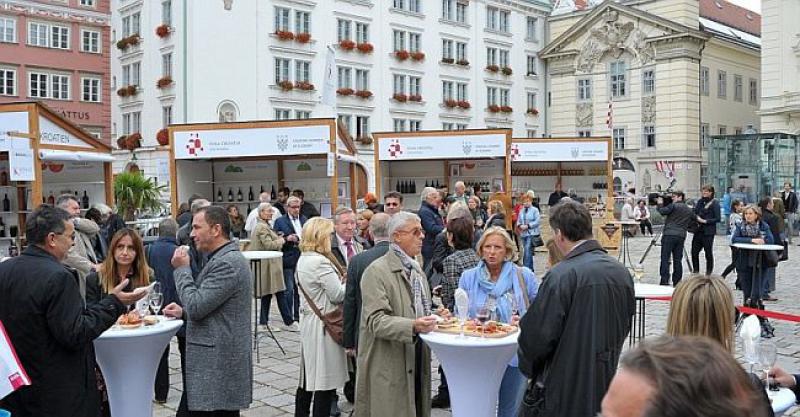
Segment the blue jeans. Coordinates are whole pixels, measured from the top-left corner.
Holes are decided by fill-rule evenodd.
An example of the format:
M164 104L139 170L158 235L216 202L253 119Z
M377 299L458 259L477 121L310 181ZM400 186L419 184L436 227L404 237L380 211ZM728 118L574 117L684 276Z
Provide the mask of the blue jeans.
M523 247L523 265L528 268L532 271L534 271L534 256L533 249L530 244L532 236L526 236L521 238Z
M761 295L766 298L770 293L775 287L776 267L771 267L763 269L762 282L762 290Z
M506 369L500 387L498 402L498 417L517 417L519 412L520 405L524 395L527 381L524 375L519 371L518 367L514 367L509 365Z

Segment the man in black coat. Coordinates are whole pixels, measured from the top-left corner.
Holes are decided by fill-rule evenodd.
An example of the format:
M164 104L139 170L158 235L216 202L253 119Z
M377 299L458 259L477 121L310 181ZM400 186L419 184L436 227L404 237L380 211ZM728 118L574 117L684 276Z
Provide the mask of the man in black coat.
M301 199L295 196L291 196L287 200L286 206L287 214L275 220L274 230L284 238L285 242L282 248L283 255L282 259L285 290L276 295L278 305L284 324L281 329L298 333L299 311L299 294L294 277L296 268L300 255L299 244L303 226L308 219L301 214Z
M791 183L787 182L784 185L784 191L780 194L784 204L785 214L785 218L788 228L788 240L791 244L794 234L794 225L796 218L796 214L798 207L798 199L796 194L792 189Z
M308 219L320 216L319 212L315 206L304 199L304 194L303 190L299 189L292 190L292 195L300 199L301 203L300 215Z
M444 225L443 220L439 212L439 207L443 201L440 194L434 187L426 187L421 194L422 201L418 213L424 233L422 250L421 253L423 257L423 271L428 271L433 257L433 253L436 236L444 230Z
M669 277L670 258L671 256L673 269L672 282L673 286L677 286L682 278L682 263L684 249L684 245L689 225L695 218L694 212L685 203L685 193L678 191L672 193L672 202L665 204L662 198L658 198L658 212L666 217L662 233L660 271L660 285L669 285L670 275Z
M355 359L357 351L358 334L360 323L361 301L361 290L360 285L363 272L372 262L386 254L390 244L387 226L391 216L384 213L376 213L369 222L369 230L375 241L374 247L352 257L347 267L347 279L344 303L344 340L343 345L353 365L349 379L344 388L345 396L351 403L355 393Z
M716 227L721 219L721 211L719 202L714 198L715 194L714 187L710 185L702 186L702 198L697 201L693 211L696 216L696 221L700 224L697 232L693 235L691 251L693 273L699 273L699 254L701 250L704 251L706 260L706 275L711 275L713 272L714 261L713 254L713 244L716 233Z
M178 244L184 246L189 246L189 253L191 264L192 274L195 278L199 274L207 262L208 256L197 250L194 240L191 238L192 224L191 220L183 226L179 228L177 235ZM201 198L197 198L192 202L191 209L192 216L198 212L203 208L212 205L208 200Z
M528 312L521 320L519 342L519 370L528 377L535 388L527 391L521 415L536 415L542 417L583 417L592 416L599 411L602 399L616 370L623 343L629 332L635 308L634 287L630 274L619 262L607 255L598 242L592 239L592 220L587 208L576 202L563 202L551 208L549 222L554 234L553 240L566 258L550 270Z
M68 213L59 207L41 206L28 217L25 231L29 245L22 255L0 264L0 318L21 363L34 385L21 387L3 400L3 405L14 417L52 417L95 416L99 414L100 402L94 370L95 363L93 341L114 324L117 318L126 311L126 307L144 296L146 292L142 290L130 293L122 292L130 280L124 280L97 303L85 305L79 291L77 273L61 264L73 244L75 230Z

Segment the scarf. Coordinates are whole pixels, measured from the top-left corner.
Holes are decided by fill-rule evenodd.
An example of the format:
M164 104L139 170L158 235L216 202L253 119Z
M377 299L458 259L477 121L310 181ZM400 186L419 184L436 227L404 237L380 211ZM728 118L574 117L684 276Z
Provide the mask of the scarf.
M494 303L497 317L501 322L510 323L512 308L511 302L506 294L509 294L516 299L518 309L520 314L524 314L524 303L516 296L515 283L518 279L515 266L509 261L505 261L496 282L492 282L490 278L490 272L484 260L479 263L479 274L478 286L487 296L486 303Z
M742 236L746 237L755 238L761 238L760 222L755 224L751 224L744 221L741 226Z
M423 289L423 280L425 276L417 262L406 254L398 245L392 243L390 246L391 250L397 255L404 269L405 277L409 282L412 289L413 303L413 307L415 312L418 317L427 316L431 314L431 303Z

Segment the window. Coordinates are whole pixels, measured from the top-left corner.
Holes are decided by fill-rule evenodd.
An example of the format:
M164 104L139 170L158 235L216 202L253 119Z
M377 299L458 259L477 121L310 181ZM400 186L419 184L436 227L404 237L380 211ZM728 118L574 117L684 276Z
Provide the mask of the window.
M291 119L291 110L287 109L280 109L276 108L275 111L275 115L274 119L277 120L286 120Z
M459 101L466 101L468 100L467 89L467 83L456 83L456 99Z
M122 18L122 25L123 27L122 36L130 36L134 34L138 34L140 29L140 13L136 13Z
M80 0L80 5L82 6L91 7L95 7L96 2L94 1L96 0Z
M421 13L421 0L408 0L409 6L408 10L415 13Z
M99 53L101 52L100 45L100 32L95 31L91 30L81 30L81 52Z
M369 116L356 116L356 137L359 138L368 136L370 132L369 123Z
M162 107L162 127L166 127L172 124L173 118L173 111L172 106L166 106Z
M138 61L134 63L130 64L131 72L131 85L136 85L136 86L140 85L141 75L141 65Z
M341 19L337 19L337 41L347 40L351 40L351 26L352 22L348 20Z
M310 71L310 61L295 60L295 82L310 82L311 78Z
M455 130L465 130L469 127L468 126L467 124L455 124ZM488 126L487 127L488 129Z
M166 25L171 26L172 22L172 0L166 0L162 2L162 24Z
M749 104L753 105L757 105L758 103L758 87L757 80L753 78L749 79Z
M610 69L609 69L611 88L610 86L612 98L626 97L626 65L624 61L616 61L610 63Z
M68 100L70 96L69 86L70 88L69 76L52 74L51 76L52 94L52 99Z
M718 135L727 135L727 127L724 125L718 125Z
M100 102L101 92L101 79L94 77L81 77L82 91L82 101L89 102Z
M526 75L531 76L536 76L537 74L537 69L536 56L532 55L528 55L527 58L527 68Z
M0 95L12 96L16 95L16 71L11 69L4 69L0 68Z
M443 81L442 84L442 101L451 100L454 98L454 83L451 81Z
M495 48L487 48L487 66L493 65L497 65L497 49Z
M286 81L290 80L289 71L290 63L290 59L276 58L275 61L275 79L276 85L282 81Z
M398 9L404 10L406 6L406 0L393 0L393 8Z
M655 126L650 124L644 125L643 130L643 147L648 148L652 148L656 147L656 139Z
M528 92L527 95L527 110L537 109L538 108L537 103L537 93L533 92Z
M295 34L304 33L311 33L310 22L310 13L303 11L295 11Z
M409 51L412 52L416 52L420 51L421 47L421 34L417 33L410 33L410 31L408 35L409 39Z
M510 12L508 11L500 11L499 14L499 19L498 30L502 32L506 32L506 33L510 32Z
M0 42L6 42L11 43L16 42L16 20L12 18L4 17L0 16Z
M510 90L508 89L499 89L500 105L503 106L510 106Z
M167 77L172 77L172 53L169 53L162 55L162 76Z
M130 65L123 65L122 68L122 86L125 86L130 85Z
M643 70L642 75L642 95L650 95L654 94L655 90L655 70L651 68Z
M405 37L406 33L404 31L394 30L393 33L393 45L395 51L406 50L406 46Z
M290 9L282 7L275 7L275 14L274 31L289 31L290 19Z
M348 67L341 67L341 66L337 68L338 78L338 88L352 88L352 80L351 82L352 69Z
M625 149L625 128L614 128L612 133L613 139L613 149L616 151L621 151Z
M526 137L530 138L534 138L537 137L537 130L533 129L527 129L526 136Z
M592 97L592 80L587 78L587 79L577 79L578 87L577 95L578 97L578 101L591 101Z
M393 0L393 7L394 9L406 11L416 13L421 13L421 5L420 0Z
M727 75L725 71L720 70L718 73L718 97L724 99L727 97Z
M406 75L401 75L395 74L393 77L393 94L406 94Z
M409 120L409 131L420 131L422 122L421 120Z
M591 137L591 129L578 129L577 133L578 137Z
M537 34L538 24L538 18L530 16L526 18L526 39L534 41L538 40Z
M743 100L743 79L741 75L734 75L734 100L738 102L742 102Z
M356 73L356 90L363 91L369 90L369 70L357 69L355 75Z
M444 20L453 21L455 14L455 6L456 0L442 0L442 19Z
M498 89L495 87L487 87L487 103L489 106L496 105L498 104L497 97L497 93Z
M401 132L406 131L406 120L404 119L394 119L393 122L393 128L395 132Z
M351 115L339 114L337 117L337 123L340 125L344 126L348 134L352 136L353 132L352 117Z
M449 131L455 130L454 129L454 124L450 122L443 122L442 125L442 130Z
M409 76L409 95L415 96L421 96L421 77L417 77Z
M141 128L141 112L133 112L129 113L123 114L123 135L128 135L135 132L139 132Z
M500 49L499 52L499 64L501 68L511 67L510 66L510 54L508 50L504 50Z
M700 143L701 149L705 149L711 143L709 142L710 136L710 130L709 124L705 123L701 123L700 128Z
M499 9L492 7L487 7L486 12L486 29L498 30L498 19Z
M456 60L459 61L467 61L467 44L463 42L456 42Z
M295 113L295 118L298 119L309 119L311 114L311 112L310 111L306 111L296 110Z
M131 20L131 32L129 35L135 34L139 34L140 32L140 13L135 13L130 16ZM137 111L136 114L140 114Z
M702 67L700 73L700 86L701 94L707 96L709 95L710 75L709 67Z
M442 42L442 59L449 59L447 60L453 59L453 40L443 39Z
M50 82L48 74L29 72L29 96L33 98L49 98L49 82Z
M456 22L466 24L467 22L467 12L468 4L463 1L458 1L456 4Z
M34 46L45 47L49 46L48 38L49 39L49 25L33 22L29 22L28 29L28 44Z
M363 23L355 23L356 31L356 42L360 44L369 42L369 24Z

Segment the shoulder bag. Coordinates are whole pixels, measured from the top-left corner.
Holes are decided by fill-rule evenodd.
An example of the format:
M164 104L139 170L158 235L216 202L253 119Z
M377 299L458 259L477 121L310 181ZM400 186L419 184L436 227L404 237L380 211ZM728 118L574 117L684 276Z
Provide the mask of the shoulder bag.
M343 305L339 305L332 311L323 315L314 302L313 302L304 289L296 277L297 284L309 305L316 315L323 323L324 329L334 342L343 347Z

